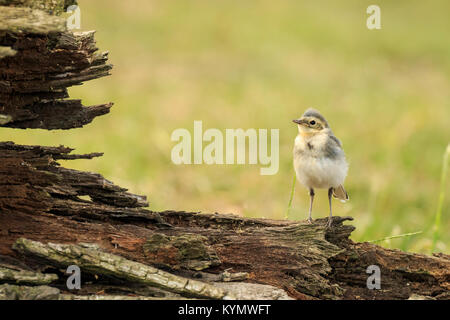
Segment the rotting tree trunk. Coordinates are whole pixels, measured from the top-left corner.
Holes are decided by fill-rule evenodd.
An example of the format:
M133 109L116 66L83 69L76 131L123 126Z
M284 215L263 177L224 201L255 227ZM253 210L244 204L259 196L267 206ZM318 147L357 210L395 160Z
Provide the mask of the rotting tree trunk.
M27 8L0 6L0 126L15 128L68 129L80 127L92 121L95 117L108 113L112 103L86 107L82 105L80 100L68 99L68 87L90 80L109 75L109 70L113 67L106 63L108 58L108 52L99 53L94 40L94 32L75 32L65 31L66 26L63 18L51 15L43 11ZM41 2L45 4L50 1L29 1L36 6ZM51 1L54 6L58 1ZM16 3L18 1L2 1Z
M101 175L64 168L58 164L57 160L92 159L102 154L73 155L69 147L18 146L12 142L1 142L0 147L0 299L177 299L181 298L242 299L450 299L450 256L442 254L430 256L385 249L369 243L353 243L348 237L355 228L344 224L349 218L335 217L333 228L325 229L325 220L318 219L313 225L301 222L243 218L231 215L167 211L155 212L144 208L148 206L145 196L135 195L105 179ZM107 53L98 53L92 32L74 33L66 30L64 20L57 15L75 1L59 0L0 0L0 126L15 128L68 129L79 127L108 112L112 104L84 107L79 100L68 100L67 87L108 75L112 65L107 64ZM64 270L73 263L82 269L82 289L72 291L66 288ZM381 290L368 290L366 268L375 264L381 268Z

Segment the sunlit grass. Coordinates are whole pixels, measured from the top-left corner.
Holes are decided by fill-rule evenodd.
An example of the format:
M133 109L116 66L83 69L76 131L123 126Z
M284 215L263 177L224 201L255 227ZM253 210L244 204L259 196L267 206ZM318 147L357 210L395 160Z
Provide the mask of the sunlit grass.
M286 211L286 215L285 218L288 219L289 219L289 214L291 210L292 206L292 203L295 192L295 187L297 179L295 172L293 175L293 179L292 186L289 198L288 206Z
M384 246L429 253L433 246L433 228L436 218L436 196L440 186L442 155L450 134L450 42L446 41L445 30L450 30L449 2L445 1L379 1L382 12L382 30L370 32L365 26L365 10L371 1L226 1L188 0L160 1L80 0L83 30L97 29L96 39L101 50L109 50L114 68L110 77L93 81L70 89L72 98L82 98L85 105L114 101L111 114L99 118L85 128L66 131L20 130L0 129L0 139L27 144L67 145L79 152L103 151L106 155L100 159L67 161L63 165L99 173L136 193L147 194L152 210L176 209L209 212L230 212L251 217L286 218L286 200L292 193L292 149L297 130L291 120L301 115L307 107L316 107L325 115L337 137L342 141L350 166L345 186L351 198L346 204L333 202L334 214L353 216L356 229L351 237L358 241L377 239L423 230L421 234L379 242ZM280 128L280 170L275 176L260 176L258 166L175 166L170 159L172 131L178 127L192 129L194 120L203 120L204 128ZM308 190L298 184L289 205L289 219L306 220L309 206ZM437 251L450 252L450 233L441 231L450 229L449 196L442 199ZM314 219L328 216L327 190L317 190L313 214Z
M375 243L385 241L389 241L389 240L401 238L408 237L416 235L423 233L422 231L416 231L418 232L406 233L404 234L391 236L380 239L373 240L369 240L368 242Z
M438 203L435 220L433 227L433 240L432 245L431 252L435 252L437 242L440 238L440 233L442 214L444 204L445 194L447 183L448 169L450 154L450 143L447 147L443 157L441 180L439 195Z

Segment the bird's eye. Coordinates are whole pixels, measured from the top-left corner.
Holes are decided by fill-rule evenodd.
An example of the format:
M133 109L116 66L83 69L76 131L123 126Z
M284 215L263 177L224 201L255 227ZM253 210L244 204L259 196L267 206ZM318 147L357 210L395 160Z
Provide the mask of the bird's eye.
M317 123L313 120L311 120L310 123L311 125L315 125Z

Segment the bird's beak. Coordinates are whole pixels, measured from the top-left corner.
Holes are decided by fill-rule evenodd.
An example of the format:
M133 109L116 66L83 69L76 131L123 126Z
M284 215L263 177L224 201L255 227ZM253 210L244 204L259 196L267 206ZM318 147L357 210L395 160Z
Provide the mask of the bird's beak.
M294 119L293 122L299 125L304 124L306 121L303 119Z

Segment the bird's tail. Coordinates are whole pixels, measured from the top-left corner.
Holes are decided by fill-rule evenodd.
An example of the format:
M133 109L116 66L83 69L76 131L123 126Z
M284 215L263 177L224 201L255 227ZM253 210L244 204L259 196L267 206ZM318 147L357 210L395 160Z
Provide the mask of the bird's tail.
M339 185L337 188L333 188L333 195L334 197L339 199L344 202L348 200L349 200L349 198L348 194L344 188L343 185Z

